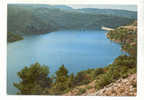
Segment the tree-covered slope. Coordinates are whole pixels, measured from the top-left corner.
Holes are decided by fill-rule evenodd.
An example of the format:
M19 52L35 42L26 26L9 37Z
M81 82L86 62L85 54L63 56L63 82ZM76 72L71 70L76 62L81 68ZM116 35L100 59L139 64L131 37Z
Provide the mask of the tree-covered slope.
M124 26L119 27L114 30L110 31L107 35L107 37L113 41L114 41L121 44L122 46L122 50L126 51L127 52L131 55L136 57L137 53L137 23L136 21L134 22L130 25Z
M10 32L21 33L45 33L58 30L74 29L77 30L75 29L81 30L79 29L85 30L83 29L92 30L101 29L102 26L108 27L112 27L114 28L119 26L124 25L133 21L133 18L130 17L125 15L126 16L118 16L117 14L113 14L111 12L113 11L106 11L110 13L106 13L90 12L88 11L84 12L78 9L78 10L65 6L60 6L40 5L31 5L33 4L28 5L24 5L12 4L13 5L8 5L8 31ZM133 16L137 15L135 14L137 13L133 13ZM116 13L116 11L118 12L120 10L115 10ZM103 12L103 10L100 11Z
M130 18L136 19L137 17L137 16L136 12L133 11L121 10L107 9L103 9L89 8L83 8L78 10L89 13L103 14L109 14L115 16L115 15L118 16Z
M10 32L8 32L7 37L7 41L10 42L14 42L19 40L23 40L24 39L21 35L12 33Z

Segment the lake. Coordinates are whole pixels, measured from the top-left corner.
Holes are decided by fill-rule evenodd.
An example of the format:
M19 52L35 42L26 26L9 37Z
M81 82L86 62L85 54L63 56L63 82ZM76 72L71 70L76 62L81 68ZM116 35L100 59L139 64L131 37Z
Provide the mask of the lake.
M67 69L68 69L70 73L76 73L82 70L87 70L85 69L92 68L103 67L113 62L114 59L118 56L125 53L121 51L121 49L120 45L113 42L108 39L107 39L106 35L107 31L73 31L69 30L67 31L59 31L41 35L32 35L24 36L24 40L19 41L12 43L8 43L8 50L7 67L8 75L7 88L8 94L16 94L17 90L13 85L13 82L17 82L20 80L19 79L16 74L22 69L25 67L23 66L28 66L38 61L41 65L42 64L48 65L51 73L52 75L63 63Z

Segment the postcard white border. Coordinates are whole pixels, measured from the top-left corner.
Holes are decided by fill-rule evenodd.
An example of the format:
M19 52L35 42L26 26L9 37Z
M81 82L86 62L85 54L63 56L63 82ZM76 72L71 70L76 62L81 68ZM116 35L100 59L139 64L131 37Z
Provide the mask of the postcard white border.
M55 100L68 100L66 99L73 100L73 99L78 100L82 99L85 100L123 100L142 100L144 97L144 0L137 0L137 2L132 2L135 0L128 0L131 2L125 2L125 0L114 0L116 1L110 0L72 0L48 0L56 4L136 4L134 3L138 4L138 64L137 77L138 75L137 81L138 79L138 85L137 89L138 89L136 97L114 97L108 96L110 97L96 96L17 96L7 95L6 87L7 83L6 84L7 70L7 45L6 41L7 25L7 1L3 0L0 0L0 98L4 100L24 100L28 99L29 100L33 99L38 100L46 100L50 99ZM34 3L38 3L34 0L32 0L33 2ZM44 2L39 2L39 3L43 3ZM25 2L23 3L27 3L29 2ZM112 1L114 2L111 2ZM117 2L118 1L120 2Z

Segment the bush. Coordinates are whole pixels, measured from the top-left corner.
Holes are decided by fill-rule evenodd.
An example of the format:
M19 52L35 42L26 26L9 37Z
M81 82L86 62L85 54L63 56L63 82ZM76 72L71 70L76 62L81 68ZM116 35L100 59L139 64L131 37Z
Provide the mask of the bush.
M103 74L98 78L100 79L96 80L95 88L98 90L103 88L105 86L111 83L112 81L113 83L112 74L106 73L107 74Z
M88 86L85 88L89 89L94 88L92 86Z
M18 76L23 80L18 83L14 83L14 86L21 91L17 94L30 94L28 95L35 94L47 94L58 95L63 94L69 91L73 88L80 85L87 84L93 80L96 80L95 87L97 90L102 88L107 85L119 79L120 78L125 78L130 74L136 73L136 58L132 56L121 55L115 59L113 63L103 68L91 69L79 72L75 76L72 74L69 75L67 70L63 64L56 72L56 76L52 78L51 76L51 78L48 76L49 72L49 70L47 66L42 66L38 63L36 63L30 66L31 67L26 67L18 73ZM79 95L84 93L87 90L85 89L80 89ZM87 87L87 89L90 88L92 87Z
M79 71L75 77L74 82L76 85L80 85L89 83L91 79L91 78L86 72L82 71L80 73Z
M76 94L79 95L80 95L86 92L86 89L82 88L80 88L78 93Z
M56 80L54 84L55 84L55 88L58 94L60 94L65 91L65 90L69 88L69 84L68 80L69 76L68 75L68 71L64 66L63 64L59 69L59 70L56 71Z
M104 73L104 69L102 68L98 68L94 70L93 77L95 77L99 75Z
M18 90L19 88L19 90L18 94L29 95L43 94L43 90L46 88L50 88L52 83L52 80L48 77L49 71L48 67L44 65L42 66L38 63L34 63L36 64L32 64L30 67L26 67L17 74L21 79L22 80L18 83L14 83L14 85Z

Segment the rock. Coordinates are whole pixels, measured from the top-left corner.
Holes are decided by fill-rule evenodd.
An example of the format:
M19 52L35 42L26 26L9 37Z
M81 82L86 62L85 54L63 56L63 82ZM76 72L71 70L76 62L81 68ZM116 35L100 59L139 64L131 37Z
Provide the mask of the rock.
M136 84L136 74L132 74L134 75L127 76L129 77L125 79L120 79L115 82L116 83L112 83L109 85L105 87L107 88L104 88L94 93L90 94L92 96L136 96L136 87L133 86L133 84Z
M136 90L137 92L136 85L136 74L131 74L133 75L129 75L127 78L123 79L122 78L113 83L110 84L104 87L104 88L97 91L96 92L95 85L96 80L95 82L95 80L90 83L86 85L82 85L76 88L75 88L69 92L63 95L66 96L74 96L78 94L80 88L86 89L86 92L82 94L79 95L84 96L136 96ZM89 89L85 88L87 87L89 86L93 87Z

